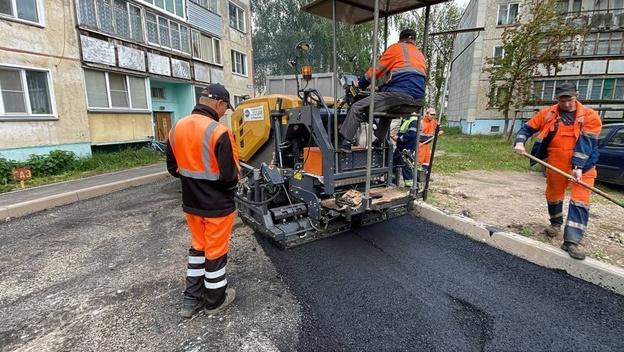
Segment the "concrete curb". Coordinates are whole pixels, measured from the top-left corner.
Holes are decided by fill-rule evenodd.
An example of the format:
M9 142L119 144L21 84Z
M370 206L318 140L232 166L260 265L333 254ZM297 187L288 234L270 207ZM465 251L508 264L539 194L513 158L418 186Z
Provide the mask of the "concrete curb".
M415 214L431 222L484 243L541 266L565 271L570 275L592 283L624 296L624 269L589 258L581 261L570 258L566 252L550 245L513 233L481 224L469 218L445 212L426 203L415 203Z
M170 176L167 171L161 172L129 179L77 190L25 202L15 204L0 208L0 219L5 219L9 217L17 217L22 216L50 208L84 200L132 187L157 181L166 178Z

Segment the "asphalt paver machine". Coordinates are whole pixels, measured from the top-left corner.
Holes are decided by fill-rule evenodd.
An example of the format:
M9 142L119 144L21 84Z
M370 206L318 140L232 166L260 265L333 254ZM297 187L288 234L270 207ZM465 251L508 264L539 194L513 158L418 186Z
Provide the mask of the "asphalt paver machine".
M362 96L351 83L355 76L345 75L340 79L346 94L339 100L335 93L333 98L324 97L315 89L297 90L296 95L269 95L246 100L232 113L232 127L241 160L241 178L236 195L236 201L239 217L256 231L266 236L280 248L288 248L408 213L415 199L422 197L424 184L414 171L414 185L409 189L392 184L393 144L387 136L382 148L374 149L371 144L372 128L366 128L366 147L353 147L352 153L341 152L338 148L338 130L347 113L349 103ZM424 7L428 19L430 6L444 1L317 0L301 8L307 12L332 19L334 24L334 78L337 79L336 26L338 21L354 24L374 21L374 33L378 33L379 17L385 18L387 39L387 16ZM414 114L421 116L422 100L406 100L385 102L370 106L368 126L373 126L376 118L400 118ZM374 34L372 58L377 61L377 38ZM307 46L304 42L297 44L296 49L306 50ZM312 73L305 67L302 74L309 77ZM374 95L375 75L369 94ZM424 39L427 38L428 24L426 20ZM426 39L421 48L426 52ZM404 167L415 167L410 162Z

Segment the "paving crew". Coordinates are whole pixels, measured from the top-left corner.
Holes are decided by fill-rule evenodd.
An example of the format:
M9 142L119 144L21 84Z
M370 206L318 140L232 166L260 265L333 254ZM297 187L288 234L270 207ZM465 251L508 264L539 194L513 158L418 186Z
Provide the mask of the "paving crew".
M397 134L390 137L396 144L393 155L393 164L392 183L398 186L398 169L402 168L402 174L405 187L413 187L413 173L412 168L408 165L404 165L402 154L406 152L411 154L415 148L417 132L418 130L418 115L412 115L407 118L403 118Z
M430 144L435 135L435 132L438 125L436 118L437 113L435 108L432 107L427 109L424 118L422 119L418 153L418 162L422 167L425 174L427 173L430 165L431 157L431 153ZM443 134L443 131L440 131L439 134Z
M389 46L375 65L375 71L376 77L386 76L386 83L378 87L379 91L374 94L374 102L377 107L382 102L392 107L391 101L399 102L409 100L424 98L425 92L426 62L423 54L415 45L416 32L410 29L402 30L399 36L399 42ZM361 122L365 120L369 111L370 97L365 97L352 105L349 110L340 130L341 140L339 149L345 152L351 152L351 147ZM391 119L380 118L375 134L376 138L372 145L381 146L391 125ZM359 80L354 83L361 89L366 89L370 84L372 77L372 68Z
M227 288L226 268L229 240L235 216L234 191L239 179L239 164L237 151L231 130L217 121L231 108L229 92L221 84L210 84L202 91L199 101L190 115L183 118L172 127L167 144L167 166L169 173L175 177L179 177L182 185L182 205L192 237L187 266L186 286L180 315L186 318L190 318L203 307L206 314L212 315L217 313L229 305L235 299L236 291L232 288Z
M581 104L577 99L578 93L574 84L566 82L559 85L555 91L557 104L543 109L522 127L516 137L514 151L519 154L525 153L524 144L531 135L539 133L531 154L570 174L577 179L593 186L597 174L595 166L598 159L597 142L602 126L600 117L596 111ZM545 192L551 224L544 230L548 236L555 237L559 234L563 221L563 201L568 184L570 183L571 197L564 232L564 242L561 247L573 258L583 260L586 254L578 247L582 239L588 224L590 201L590 190L546 168L546 188ZM531 166L536 163L531 160Z

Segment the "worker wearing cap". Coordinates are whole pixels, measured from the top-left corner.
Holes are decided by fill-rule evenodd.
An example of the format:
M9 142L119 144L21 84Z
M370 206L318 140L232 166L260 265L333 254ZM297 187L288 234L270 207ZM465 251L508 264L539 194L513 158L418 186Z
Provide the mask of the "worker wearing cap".
M431 159L431 153L430 144L434 138L436 129L438 125L436 118L437 113L435 108L432 107L427 109L421 124L421 131L419 143L420 143L418 151L418 161L419 165L422 165L423 171L428 172L429 167ZM440 134L444 133L441 130L439 133Z
M199 101L190 115L179 120L171 129L167 143L167 167L170 174L180 178L182 187L182 205L192 237L187 266L186 285L180 315L186 318L190 318L203 307L206 314L212 315L217 313L229 305L235 298L235 290L227 287L226 268L229 240L235 216L234 191L239 179L239 164L236 146L231 130L217 121L231 108L229 92L221 84L211 84L202 91Z
M577 99L578 93L574 84L565 82L559 85L555 91L557 104L542 110L523 126L518 133L515 142L514 151L519 154L525 153L524 143L534 134L539 133L531 154L570 174L577 180L593 186L597 174L595 166L598 159L597 141L602 128L600 117L596 111L581 104ZM545 192L551 224L545 231L548 236L555 237L559 234L563 221L563 201L568 184L570 184L571 196L564 232L564 242L561 247L573 258L582 260L586 255L578 248L588 224L590 201L590 190L562 176L547 168ZM536 162L531 161L531 166Z
M409 29L401 31L398 42L388 47L374 67L376 77L386 76L387 82L379 87L379 91L374 94L374 102L377 107L380 102L388 103L389 99L407 101L424 98L425 92L426 63L424 55L415 45L416 31ZM340 130L341 138L339 149L345 152L351 152L351 146L361 122L365 120L369 111L370 97L366 97L353 104L350 108ZM372 144L380 147L390 127L391 119L380 118L375 134L377 140ZM370 68L362 79L354 83L361 89L366 89L371 83L373 68Z

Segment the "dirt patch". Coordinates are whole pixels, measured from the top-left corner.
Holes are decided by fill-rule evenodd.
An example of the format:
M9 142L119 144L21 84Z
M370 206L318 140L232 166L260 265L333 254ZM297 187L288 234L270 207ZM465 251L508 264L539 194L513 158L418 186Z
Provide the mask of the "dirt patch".
M428 202L436 206L474 219L480 222L536 239L559 247L563 239L563 233L553 239L545 236L544 229L549 222L546 202L544 197L545 181L541 173L532 172L528 173L504 171L466 171L449 175L436 174L430 186L431 192ZM624 268L624 209L596 195L592 195L592 202L588 229L583 240L582 246L589 256ZM624 188L620 188L621 191L611 194L619 199L624 199ZM569 193L564 202L564 210L567 215Z

